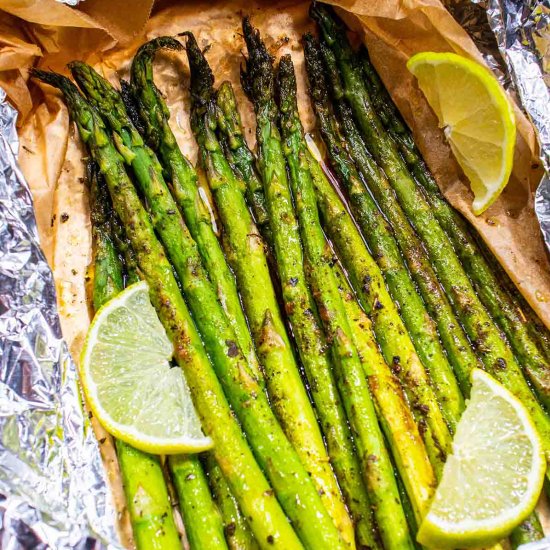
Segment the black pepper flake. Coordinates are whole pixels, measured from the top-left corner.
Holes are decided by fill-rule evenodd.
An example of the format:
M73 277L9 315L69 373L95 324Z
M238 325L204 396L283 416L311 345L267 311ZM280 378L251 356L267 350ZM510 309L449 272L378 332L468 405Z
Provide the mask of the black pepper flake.
M69 214L65 212L63 212L60 217L60 222L63 223L67 222L69 219Z
M294 277L289 280L289 284L293 287L295 287L298 282L298 278Z
M186 481L190 481L194 480L196 476L193 474L191 473L187 475L185 479Z
M75 269L71 269L71 272L75 277L78 273L79 272Z
M370 287L372 279L370 275L366 275L363 279L363 287L366 293L369 293L370 291Z
M384 306L383 305L377 298L374 303L374 309L378 310L383 309Z
M428 414L429 410L429 406L424 404L418 404L414 407L423 414Z
M50 226L53 227L56 219L56 215L55 214L51 217L51 221Z
M236 343L234 341L230 340L226 340L226 342L225 342L228 347L228 349L227 353L228 357L235 357L239 354L239 350Z
M506 369L507 365L505 359L501 358L497 358L496 363L497 368L502 369Z
M106 437L102 437L104 438L99 439L99 442L102 446L105 443L106 439Z
M273 535L268 535L267 538L267 542L270 544L274 544L274 539Z

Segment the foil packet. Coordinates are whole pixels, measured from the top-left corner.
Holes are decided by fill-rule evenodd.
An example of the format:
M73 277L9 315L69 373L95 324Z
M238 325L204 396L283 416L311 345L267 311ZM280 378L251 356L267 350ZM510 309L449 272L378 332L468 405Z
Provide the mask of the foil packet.
M5 94L0 90L0 439L0 547L12 550L121 548L116 528L117 520L97 442L81 404L74 363L61 336L53 276L40 248L30 192L17 165L18 140L15 128L16 113L5 100ZM548 64L550 8L549 0L447 0L445 4L457 20L470 34L499 79L509 90L514 91L536 127L541 145L541 159L547 171L550 167L550 113ZM550 179L546 176L536 193L536 209L546 243L550 248ZM540 550L550 547L550 541L544 540L525 547ZM57 0L74 7L80 0Z
M17 164L18 139L15 125L17 113L6 100L5 93L0 88L0 526L0 547L7 550L78 549L120 548L116 531L116 519L97 442L84 411L77 383L75 366L62 337L56 302L55 287L51 270L40 248L31 195Z

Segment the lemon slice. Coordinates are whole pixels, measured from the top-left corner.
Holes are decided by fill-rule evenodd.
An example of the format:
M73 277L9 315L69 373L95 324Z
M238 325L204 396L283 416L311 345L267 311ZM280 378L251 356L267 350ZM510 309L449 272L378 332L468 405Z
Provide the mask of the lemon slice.
M530 514L535 507L542 488L546 464L540 438L526 409L512 394L482 370L475 369L472 375L473 383L470 400L459 422L453 444L453 454L447 458L440 484L436 492L429 511L421 525L418 534L418 542L432 548L448 548L479 547L496 542L506 536Z
M438 118L457 160L470 181L474 195L473 210L476 215L481 214L496 200L508 182L512 167L516 134L515 120L512 108L504 91L490 72L479 64L455 54L445 53L422 52L410 58L406 66L418 80L418 84Z
M178 367L171 367L170 361L173 354L173 347L150 301L147 282L139 282L130 286L102 307L97 313L89 329L80 361L80 374L81 382L91 410L106 430L117 438L141 450L155 454L196 453L212 447L212 440L203 434L182 370Z

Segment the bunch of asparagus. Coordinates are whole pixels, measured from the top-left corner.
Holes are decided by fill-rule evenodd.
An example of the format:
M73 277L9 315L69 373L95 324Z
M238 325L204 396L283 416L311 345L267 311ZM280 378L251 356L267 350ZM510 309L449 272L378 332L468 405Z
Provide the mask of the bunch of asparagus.
M183 370L205 433L214 440L214 449L202 457L171 456L164 462L117 441L117 449L137 548L181 548L165 478L175 486L187 538L192 549L414 549L417 526L424 516L439 479L468 393L471 369L481 365L526 403L546 444L550 446L548 410L550 338L541 325L466 224L441 195L406 126L364 51L354 52L341 22L325 6L315 4L310 12L319 25L321 39L303 37L310 92L332 172L312 156L299 118L294 68L290 56L282 56L276 69L259 33L245 17L242 28L248 54L240 79L257 115L257 154L247 147L232 87L227 81L214 89L214 76L192 33L183 33L191 76L191 124L221 229L221 238L204 203L195 169L180 150L169 123L169 111L153 79L153 60L159 49L182 50L182 42L170 37L157 38L140 47L133 61L130 82L123 82L121 93L88 65L76 61L69 66L80 90L66 76L35 70L34 76L60 89L93 161L89 173L94 249L94 309L139 278L148 282L152 301L176 351L174 360ZM511 535L514 546L543 537L535 514Z

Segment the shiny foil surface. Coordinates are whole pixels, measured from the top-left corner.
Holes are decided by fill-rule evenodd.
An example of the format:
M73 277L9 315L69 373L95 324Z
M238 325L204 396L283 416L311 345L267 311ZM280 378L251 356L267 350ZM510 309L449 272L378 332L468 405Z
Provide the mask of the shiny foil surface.
M116 520L97 443L82 408L75 367L62 338L56 306L55 287L51 271L40 249L30 193L17 165L16 154L18 143L15 127L16 113L5 100L5 95L0 88L0 545L1 550L47 550L120 548L115 526ZM550 169L550 99L548 87L550 83L550 0L444 0L445 4L459 22L471 35L501 82L517 96L536 127L541 145L541 159L548 173ZM550 179L547 175L536 192L536 210L547 245L550 249ZM525 547L540 550L550 547L550 541L541 541ZM58 0L74 7L80 0Z
M17 113L6 101L4 92L0 88L0 526L0 547L4 550L81 549L118 548L114 513L97 442L83 410L77 383L75 365L62 338L56 304L55 287L51 271L40 248L30 192L17 165L18 140L15 125Z
M550 76L550 0L485 0L488 20L497 40L499 49L506 62L507 68L518 94L521 103L536 128L541 148L541 160L547 173L537 190L535 197L535 209L547 247L550 249Z

